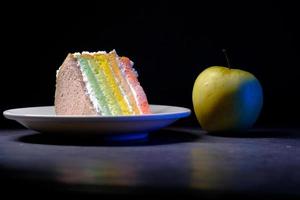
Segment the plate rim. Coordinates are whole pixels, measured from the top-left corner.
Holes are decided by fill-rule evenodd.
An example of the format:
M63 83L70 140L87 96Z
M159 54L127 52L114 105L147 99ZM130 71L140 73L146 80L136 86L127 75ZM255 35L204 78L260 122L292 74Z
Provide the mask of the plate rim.
M13 120L20 119L39 119L50 120L54 119L65 120L100 120L104 121L109 120L109 121L114 120L147 120L166 119L181 118L188 117L191 113L191 109L185 107L166 105L154 104L150 104L150 106L154 106L171 107L179 109L182 109L182 111L167 113L146 114L140 115L131 115L109 116L97 116L69 115L47 115L25 114L21 114L11 113L14 111L20 109L41 108L47 108L54 107L54 105L50 106L37 106L25 107L9 109L2 112L5 118Z

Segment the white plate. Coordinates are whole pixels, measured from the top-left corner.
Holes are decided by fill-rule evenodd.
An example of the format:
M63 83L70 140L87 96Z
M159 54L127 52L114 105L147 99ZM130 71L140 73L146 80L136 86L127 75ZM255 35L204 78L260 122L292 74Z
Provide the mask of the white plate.
M44 133L67 133L104 134L108 135L117 134L133 134L137 136L137 133L144 134L167 126L179 119L190 115L191 111L187 108L161 105L150 105L150 108L153 114L129 116L60 116L55 114L54 110L54 106L34 107L22 108L7 110L3 113L6 118L18 121L21 124L28 128Z

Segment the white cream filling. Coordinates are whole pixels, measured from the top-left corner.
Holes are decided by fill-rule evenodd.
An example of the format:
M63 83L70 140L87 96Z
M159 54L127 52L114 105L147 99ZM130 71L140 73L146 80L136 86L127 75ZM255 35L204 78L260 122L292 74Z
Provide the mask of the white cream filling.
M88 80L88 79L81 66L80 65L79 61L77 61L77 65L80 69L83 79L86 89L86 95L88 95L90 100L91 100L93 106L97 113L101 113L101 109L97 99L94 91L91 86L91 85ZM74 53L73 56L77 58L80 54L78 53Z
M126 81L129 86L130 89L136 102L138 102L138 96L136 92L135 91L132 86L127 79L128 78L125 78ZM125 67L124 68L123 63L118 60L117 61L117 62L120 68L121 74L122 72L123 77L127 77L126 76L124 69ZM140 107L138 103L137 106L140 113L142 113L142 109Z
M56 70L56 79L58 77L59 71L61 67L60 66L58 70Z
M130 103L129 99L122 86L118 87L120 88L121 93L125 100L125 101L129 108L130 112L133 112L133 108L131 104ZM115 75L114 76L115 80L118 85L121 85L121 81L115 78L116 76L116 75L112 69L112 67L113 66L109 65L110 67L111 73ZM119 69L120 68L118 60L118 56L115 50L112 50L110 53L114 52L117 56L116 61L118 65Z
M135 101L138 102L138 97L136 96L138 96L136 92L130 84L129 85L131 90L133 94ZM142 113L142 109L140 107L138 103L137 106L140 113Z
M129 108L130 112L133 112L133 108L129 101L128 97L123 88L122 87L121 85L120 89L121 93L125 100L125 101Z

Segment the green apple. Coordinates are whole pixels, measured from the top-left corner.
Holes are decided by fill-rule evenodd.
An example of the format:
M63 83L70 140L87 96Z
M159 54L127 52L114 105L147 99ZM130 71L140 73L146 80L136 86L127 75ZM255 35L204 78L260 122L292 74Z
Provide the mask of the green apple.
M192 97L195 114L202 128L208 132L225 131L237 131L249 128L254 124L258 117L262 108L263 102L263 93L261 85L254 75L246 71L219 66L214 66L206 69L199 74L194 84Z

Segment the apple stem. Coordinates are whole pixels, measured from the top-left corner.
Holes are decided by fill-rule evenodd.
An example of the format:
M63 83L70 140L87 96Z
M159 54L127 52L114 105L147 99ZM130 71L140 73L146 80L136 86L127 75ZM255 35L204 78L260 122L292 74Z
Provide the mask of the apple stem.
M227 63L228 68L232 68L231 67L229 60L228 55L226 51L226 49L222 49L223 54L224 53Z

